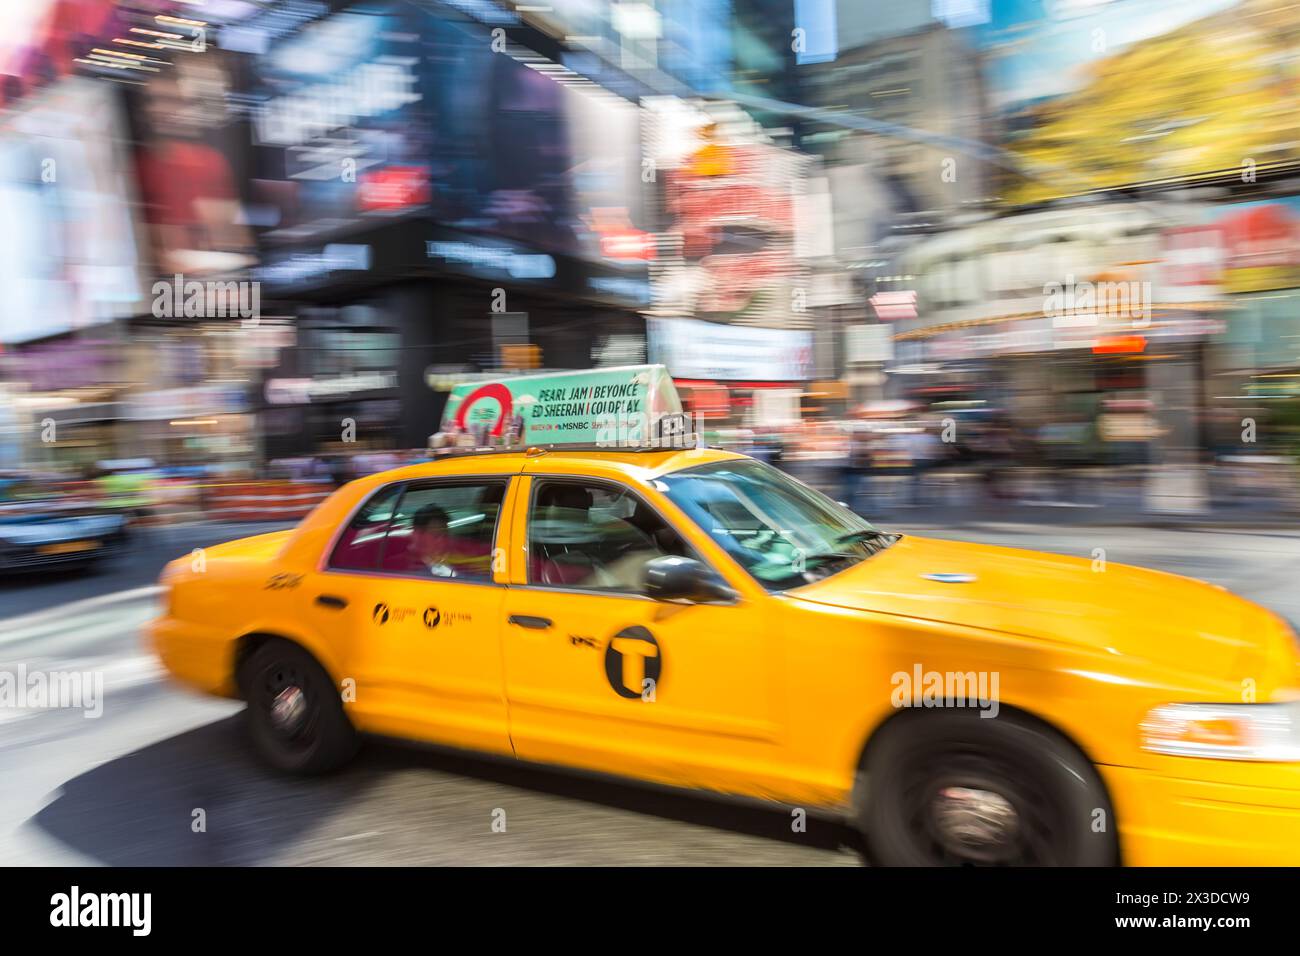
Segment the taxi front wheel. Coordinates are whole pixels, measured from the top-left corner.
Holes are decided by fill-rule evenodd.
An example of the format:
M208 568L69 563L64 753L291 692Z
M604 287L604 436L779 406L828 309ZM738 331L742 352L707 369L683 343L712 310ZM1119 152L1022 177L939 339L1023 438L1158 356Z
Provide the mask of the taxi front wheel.
M303 648L288 641L273 639L261 645L242 662L238 674L239 687L247 704L246 717L253 743L260 756L278 770L304 774L316 774L330 771L347 762L358 751L358 735L343 710L341 696L322 666Z
M857 816L873 862L883 865L915 866L936 865L1113 865L1118 859L1114 815L1104 787L1094 767L1080 751L1057 732L1008 709L989 719L967 709L907 713L887 724L867 750L865 790Z

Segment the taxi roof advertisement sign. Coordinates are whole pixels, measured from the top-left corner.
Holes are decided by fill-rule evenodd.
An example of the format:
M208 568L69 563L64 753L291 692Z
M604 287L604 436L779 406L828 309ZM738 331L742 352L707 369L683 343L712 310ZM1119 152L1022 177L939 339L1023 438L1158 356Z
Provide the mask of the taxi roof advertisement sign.
M504 444L599 444L612 446L645 445L662 436L665 416L681 416L682 404L665 367L661 365L639 365L522 376L456 386L449 396L441 427L442 432L474 435L483 445L494 439Z

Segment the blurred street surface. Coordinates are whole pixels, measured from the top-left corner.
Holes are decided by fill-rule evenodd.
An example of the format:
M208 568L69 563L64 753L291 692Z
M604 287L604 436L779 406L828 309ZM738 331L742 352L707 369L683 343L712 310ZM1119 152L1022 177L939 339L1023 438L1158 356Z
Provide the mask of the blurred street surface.
M371 742L357 762L335 777L306 781L277 776L258 764L243 739L238 703L201 698L170 684L138 637L139 626L157 610L152 595L81 607L67 603L85 598L90 584L132 588L150 580L166 557L231 534L228 527L198 525L160 530L159 546L94 579L43 580L35 587L48 614L31 607L17 625L0 621L0 667L104 671L105 692L103 716L89 720L79 711L5 711L0 722L0 861L16 865L75 863L125 865L257 864L323 864L852 865L862 862L853 833L837 824L810 818L806 833L793 833L789 811L743 806L385 742ZM1293 619L1300 618L1300 597L1293 585L1300 568L1300 531L1204 531L1138 527L1068 527L990 519L941 528L930 522L890 523L905 532L1053 551L1089 558L1101 547L1108 562L1145 565L1218 583ZM492 832L492 813L506 811L507 832ZM195 809L205 811L207 832L192 832Z
M0 620L31 613L60 608L70 602L130 589L154 585L163 567L168 561L199 548L245 536L288 527L286 523L242 523L236 524L196 522L178 525L141 529L126 550L86 572L78 568L29 571L0 575Z

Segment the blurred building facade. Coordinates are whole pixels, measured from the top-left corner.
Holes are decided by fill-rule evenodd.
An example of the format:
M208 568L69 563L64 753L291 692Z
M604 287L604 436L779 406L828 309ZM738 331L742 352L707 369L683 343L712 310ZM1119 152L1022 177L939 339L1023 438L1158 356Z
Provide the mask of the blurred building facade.
M38 0L11 24L0 126L0 204L19 229L4 236L7 306L0 322L0 467L82 468L117 456L236 469L301 454L423 446L452 383L503 372L665 361L692 407L714 425L795 433L818 422L843 423L866 405L900 401L924 416L983 409L1028 436L1040 461L1190 463L1264 447L1289 455L1299 446L1300 161L1293 136L1299 17L1274 0L1139 0L1053 5L903 2L873 11L847 0L632 0L517 8L490 0L297 0L221 4L187 13L159 0Z
M918 132L976 144L996 140L984 96L980 54L962 34L933 21L901 35L885 36L840 51L835 60L817 65L804 80L804 88L810 104ZM867 163L899 193L903 209L947 219L975 208L987 209L998 192L998 170L983 159L960 151L951 144L929 143L898 137L870 137L844 130L829 133L831 140L820 150L835 164Z

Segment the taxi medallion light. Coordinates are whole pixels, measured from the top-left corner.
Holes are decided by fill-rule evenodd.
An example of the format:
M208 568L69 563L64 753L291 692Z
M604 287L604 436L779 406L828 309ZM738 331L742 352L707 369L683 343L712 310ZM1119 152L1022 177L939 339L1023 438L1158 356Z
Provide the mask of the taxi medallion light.
M1149 712L1141 727L1142 747L1148 751L1177 756L1249 761L1300 762L1300 702L1283 703L1219 704L1169 704L1158 707Z

